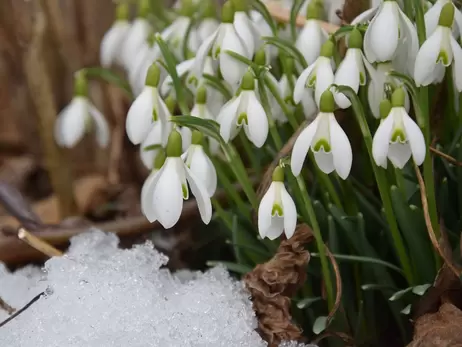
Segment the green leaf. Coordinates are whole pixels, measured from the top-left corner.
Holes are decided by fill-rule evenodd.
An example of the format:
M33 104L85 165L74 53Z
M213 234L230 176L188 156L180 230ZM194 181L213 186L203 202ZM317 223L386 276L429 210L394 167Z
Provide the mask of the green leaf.
M156 150L162 148L162 145L160 144L155 144L151 145L148 146L144 147L143 146L143 151L149 151Z
M245 57L235 52L228 50L224 52L236 60L246 65L251 68L254 72L256 76L259 76L263 69L267 71L270 68L266 67L263 67L257 64Z
M209 261L205 264L210 267L214 267L220 265L224 266L227 269L232 272L234 272L243 275L247 273L252 271L251 267L246 265L233 263L232 262L214 261Z
M327 317L325 316L318 316L313 326L313 333L317 335L324 331L327 327Z
M284 51L294 58L294 60L299 62L304 70L305 69L309 66L308 65L302 53L289 41L276 37L263 37L262 39L267 43L272 45Z
M290 28L292 40L295 41L297 38L297 32L296 19L302 7L306 0L295 0L297 1L293 1L293 4L291 8L290 15Z
M113 71L109 69L100 67L91 67L89 68L84 68L83 70L85 74L88 78L99 78L105 81L110 84L112 84L118 87L123 90L128 97L132 100L135 99L129 83L121 77L119 76Z
M301 300L297 302L296 306L300 309L304 309L309 307L314 303L322 300L322 297L310 297Z
M184 37L183 42L182 49L183 59L187 59L187 58L189 54L189 47L188 49L189 38L192 31L196 24L197 24L195 19L193 18L191 18Z
M406 294L412 291L413 289L413 287L411 287L395 292L389 299L389 301L396 301L400 299Z
M208 119L203 119L198 117L188 116L176 116L171 118L171 121L175 123L180 126L184 126L189 128L203 132L205 135L213 137L216 140L223 144L224 142L220 134L220 130L219 125L216 121Z
M353 29L357 28L359 30L364 34L365 33L368 26L367 24L360 24L358 25L345 25L340 27L333 35L335 38L337 40L345 36L350 33Z
M220 79L215 76L208 74L204 73L202 76L208 85L218 91L228 100L232 98L232 93L229 89Z
M273 18L269 12L267 6L263 4L260 0L253 0L252 2L252 6L255 10L261 14L267 23L270 27L273 35L277 37L278 33L277 27Z

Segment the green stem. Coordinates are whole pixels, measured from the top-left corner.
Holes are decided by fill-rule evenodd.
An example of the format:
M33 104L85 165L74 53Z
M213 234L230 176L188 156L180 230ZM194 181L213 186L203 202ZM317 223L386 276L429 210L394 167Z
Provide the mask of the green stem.
M214 209L217 214L222 220L227 227L231 230L233 229L233 225L232 218L228 215L219 202L216 198L212 198L211 201Z
M243 132L242 131L239 135L241 142L241 143L253 169L255 169L257 176L260 176L261 172L261 166L259 161L256 155L255 156L255 151L247 138Z
M297 181L299 188L302 192L304 203L304 207L309 218L312 229L315 237L316 243L318 250L321 263L321 266L327 294L328 309L331 310L335 302L334 297L333 284L330 272L329 261L325 249L325 245L323 241L321 232L312 203L302 176L300 174L297 178Z

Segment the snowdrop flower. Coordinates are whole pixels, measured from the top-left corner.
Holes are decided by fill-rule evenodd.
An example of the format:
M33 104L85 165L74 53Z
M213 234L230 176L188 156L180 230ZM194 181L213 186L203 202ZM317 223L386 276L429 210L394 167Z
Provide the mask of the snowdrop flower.
M113 63L124 64L121 58L122 54L121 48L130 29L130 24L128 21L129 11L127 4L122 3L117 5L116 12L116 19L112 26L105 34L101 42L100 53L100 61L102 66L106 68L110 67Z
M287 239L291 238L294 234L297 222L297 213L295 204L292 198L287 191L284 185L284 169L279 166L277 166L273 173L272 182L268 190L263 197L260 203L258 211L258 228L261 238L267 237L271 240L277 239L284 231Z
M162 127L162 144L166 144L169 133L168 129L169 125L170 112L159 94L158 87L160 76L160 69L156 63L151 65L146 78L146 84L144 89L141 94L137 97L129 109L126 121L126 131L130 141L134 144L140 144L147 136L152 128L154 122L160 122Z
M212 162L205 152L202 145L203 139L203 135L199 131L195 130L192 133L192 141L191 145L185 154L185 161L186 165L197 178L201 179L203 185L206 189L210 198L214 196L217 186L217 175L216 170Z
M461 12L457 9L451 0L437 0L429 9L425 14L424 19L425 17L426 37L428 38L432 35L437 28L440 18L441 13L445 5L449 4L453 7L454 11L454 21L451 25L452 30L453 34L457 37L461 33L462 29L462 16Z
M183 200L187 200L189 197L188 185L196 199L202 221L206 224L210 222L212 215L212 208L209 194L201 179L194 174L181 159L182 145L181 134L174 129L169 136L166 152L166 158L160 170L149 176L143 186L141 200L143 213L151 223L157 220L166 229L173 227L178 221L181 215L183 206Z
M447 3L442 9L438 25L434 32L426 40L420 49L416 59L414 77L417 86L423 85L426 86L432 83L437 83L443 80L445 72L445 67L450 66L454 61L453 77L457 90L462 93L462 49L451 33L451 29L454 19L454 13L455 9L453 3Z
M57 144L63 147L72 148L84 137L85 133L89 132L94 125L96 134L96 140L100 147L105 147L108 145L110 136L108 124L103 115L91 102L88 97L88 86L86 78L82 72L78 72L75 77L74 96L72 100L59 114L55 124L54 134Z
M199 24L197 28L197 37L199 42L203 42L215 32L218 28L220 24L216 17L217 16L215 4L214 0L210 0L204 4L205 8L203 16L204 17Z
M206 58L211 50L213 59L219 59L220 71L225 81L234 86L238 85L247 68L246 65L230 56L226 51L231 51L251 59L250 53L248 51L244 42L238 34L233 24L234 18L234 12L232 4L229 0L222 6L222 22L217 30L208 38L202 43L197 52L194 67L195 75L198 76L202 74Z
M262 106L258 100L255 93L255 83L253 73L247 72L242 79L241 90L240 94L232 99L223 106L217 118L220 125L220 134L226 143L237 135L243 125L246 136L258 148L262 147L267 138L269 129L268 120L265 112Z
M417 165L421 165L425 159L426 151L425 139L419 127L410 117L404 107L405 94L403 88L396 89L392 96L392 107L387 117L381 123L374 136L372 150L373 158L377 165L387 169L387 157L395 167L402 169L412 155L414 160Z
M311 1L307 8L306 17L307 19L303 28L296 41L295 46L303 55L308 65L312 65L320 55L322 46L328 39L328 35L325 30L321 26L319 21L322 17L323 13L323 4L315 0L316 1Z
M372 70L373 68L367 60L361 50L363 41L362 36L359 30L355 28L348 37L348 49L344 59L340 64L336 72L334 79L334 84L339 85L345 85L351 87L358 94L360 84L362 86L366 85L366 71L365 64L368 70ZM334 93L335 101L340 108L345 109L351 106L351 102L346 96L341 93Z
M370 64L365 65L368 70L370 77L370 83L368 87L368 102L373 115L376 119L380 119L380 104L383 99L387 98L387 89L386 91L387 84L393 90L401 86L402 86L402 82L395 78L389 76L389 72L392 70L392 66L391 62L386 62L382 63L378 63L376 69L375 69L370 66ZM409 96L407 90L403 87L405 94L405 108L408 112L410 108L410 101Z
M306 94L304 90L309 89L314 87L316 105L319 105L321 97L324 91L328 89L334 80L334 74L331 61L333 54L334 45L332 41L328 40L324 44L321 51L321 55L317 58L315 62L307 67L300 75L296 83L294 90L294 101L298 104Z
M196 101L194 106L191 112L191 116L197 117L202 119L215 120L214 116L212 114L207 106L208 93L206 88L202 85L198 90L196 97ZM218 141L212 137L207 137L209 146L210 153L213 155L217 155L220 149L220 145Z
M259 37L259 33L255 27L253 23L247 14L248 6L247 0L231 0L235 11L233 23L236 31L244 43L249 57L252 57L260 44Z
M342 179L346 179L350 172L352 164L352 149L348 137L338 123L334 115L335 103L333 95L330 90L326 90L322 96L320 104L320 112L313 122L306 127L301 133L295 142L291 157L291 165L292 171L295 176L299 175L302 169L303 164L310 147L313 152L315 160L320 170L327 174L331 173L335 170Z
M143 45L145 44L152 29L147 19L146 18L149 12L149 0L139 0L138 9L138 16L133 22L125 37L121 50L121 58L127 71L131 71L133 67L134 59Z
M271 28L261 13L254 10L250 12L250 17L258 36L263 37L269 37L274 35ZM269 45L265 45L264 48L266 52L268 59L266 63L270 64L269 63L271 58L276 58L278 54L278 51L276 47ZM281 36L281 32L278 32L280 38Z
M370 63L390 61L394 59L397 54L404 56L408 66L409 71L413 71L413 63L418 50L418 39L417 32L414 26L401 9L395 0L384 0L381 5L369 14L375 14L367 29L364 40L364 49L365 55Z

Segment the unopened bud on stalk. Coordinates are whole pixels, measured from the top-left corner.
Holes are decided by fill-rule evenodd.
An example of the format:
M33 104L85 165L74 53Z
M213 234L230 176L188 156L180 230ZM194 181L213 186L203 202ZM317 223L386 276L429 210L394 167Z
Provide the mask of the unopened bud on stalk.
M167 145L166 149L166 153L167 157L180 157L182 153L182 137L180 133L175 129L173 129L169 136Z

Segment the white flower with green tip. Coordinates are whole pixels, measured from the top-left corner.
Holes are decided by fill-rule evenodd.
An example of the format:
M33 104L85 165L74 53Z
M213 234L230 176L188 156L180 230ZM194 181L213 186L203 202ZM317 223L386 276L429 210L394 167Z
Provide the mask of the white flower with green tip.
M240 95L236 96L223 106L217 118L217 120L220 125L220 133L225 142L228 142L238 134L241 127L243 127L246 135L251 142L258 148L262 147L266 141L269 130L269 126L267 116L255 93L255 82L253 74L247 71L242 80Z
M279 166L277 166L273 173L272 182L260 203L258 210L258 228L261 239L266 237L272 240L277 239L284 231L287 239L291 238L294 234L297 223L297 212L295 204L292 198L287 191L284 184L284 169Z
M262 43L260 39L260 35L258 30L255 26L248 14L248 0L231 0L235 11L233 23L236 31L244 43L249 57L253 56Z
M452 3L447 3L442 9L438 25L432 34L427 39L421 47L417 55L414 73L414 79L417 86L421 85L426 86L433 83L438 83L443 80L445 72L445 68L453 64L453 77L457 91L462 92L462 49L459 44L452 35L451 29L454 19L454 13L455 9Z
M443 8L446 4L450 4L454 9L454 21L451 26L452 32L455 37L459 36L462 30L462 13L455 6L451 0L438 0L425 12L424 19L425 19L426 37L429 38L434 32L438 26L440 16Z
M54 133L57 144L63 147L72 148L94 127L97 141L100 147L107 147L110 138L109 127L104 115L92 104L88 97L88 86L86 78L82 73L77 73L75 77L74 96L72 100L59 114L56 121L54 129Z
M339 176L343 179L347 178L351 170L352 164L352 152L351 145L347 136L336 120L334 113L335 105L334 96L330 90L326 90L321 97L320 108L320 112L316 118L299 135L295 142L291 157L291 168L294 175L298 176L302 169L306 157L310 149L313 151L315 160L320 170L327 174L336 171Z
M411 118L406 111L404 107L405 94L403 88L396 89L392 96L391 110L389 107L388 116L382 121L375 134L373 139L372 150L373 158L377 165L387 169L387 159L389 159L396 168L402 169L412 156L416 165L421 165L425 159L426 151L426 146L424 137L418 125ZM388 113L384 111L381 113Z
M158 221L164 228L168 229L172 227L179 221L183 207L183 200L189 199L189 194L188 183L191 191L195 197L202 221L206 224L210 222L212 215L212 208L209 194L201 179L192 172L183 161L181 157L182 151L182 139L180 134L177 130L173 130L170 134L166 150L166 157L161 169L157 168L161 165L156 165L155 170L159 170L149 176L143 186L141 200L142 212L150 222ZM158 154L159 162L162 158Z

